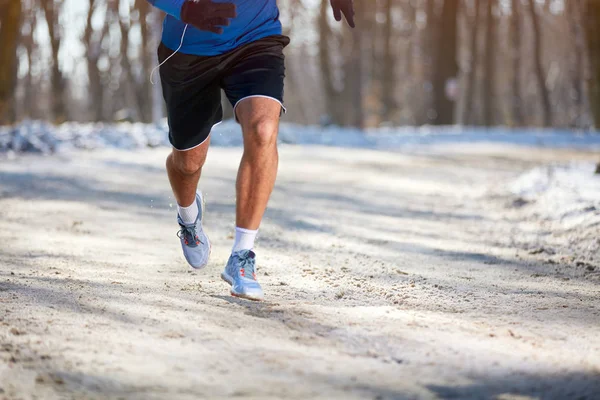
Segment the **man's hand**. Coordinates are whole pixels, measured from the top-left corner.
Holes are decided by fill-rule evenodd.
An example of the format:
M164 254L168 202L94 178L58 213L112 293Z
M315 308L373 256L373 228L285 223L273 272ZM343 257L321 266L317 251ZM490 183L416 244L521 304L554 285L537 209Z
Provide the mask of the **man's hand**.
M193 26L200 30L212 32L218 34L223 34L223 26L230 26L230 18L234 18L237 16L236 5L232 3L215 3L210 0L187 0L183 5L181 11L181 20L185 23Z
M354 11L353 0L331 0L331 4L336 21L341 21L342 17L342 13L343 13L350 27L355 28L354 17L355 13Z

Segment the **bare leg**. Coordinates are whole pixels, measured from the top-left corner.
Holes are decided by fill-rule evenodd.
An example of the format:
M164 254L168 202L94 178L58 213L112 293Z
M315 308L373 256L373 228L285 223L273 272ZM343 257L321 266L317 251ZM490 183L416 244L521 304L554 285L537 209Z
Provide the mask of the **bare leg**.
M207 139L203 144L191 150L185 151L180 151L173 149L171 154L167 158L166 165L169 179L177 204L183 207L191 205L195 200L196 192L201 173L202 168L205 162L209 146L210 139Z
M244 151L238 172L236 188L237 192L236 215L236 227L252 230L257 230L260 225L276 180L278 165L277 137L281 110L281 105L273 99L257 97L246 99L239 103L236 109L237 117L242 127L244 140Z

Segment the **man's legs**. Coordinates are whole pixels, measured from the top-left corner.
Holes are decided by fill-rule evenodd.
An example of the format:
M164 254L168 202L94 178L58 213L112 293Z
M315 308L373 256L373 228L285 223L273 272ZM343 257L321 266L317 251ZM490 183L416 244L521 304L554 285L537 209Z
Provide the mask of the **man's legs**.
M237 117L242 127L244 139L244 151L238 173L236 188L237 192L236 217L236 226L248 230L258 230L276 179L278 163L277 138L281 105L272 99L260 97L251 97L241 101L236 108ZM171 186L178 205L182 207L187 207L195 201L196 191L202 168L205 162L209 146L209 138L204 143L192 150L184 151L173 150L167 158L166 166Z
M276 180L278 161L277 138L281 108L281 104L273 99L261 97L251 97L241 101L236 108L237 117L243 130L244 150L238 173L236 187L237 193L236 216L236 226L248 230L257 230L260 225Z
M202 208L203 200L197 192L197 188L202 168L205 162L210 140L207 138L201 145L186 151L180 151L173 149L171 154L167 157L166 166L169 179L178 207L178 222L181 228L179 235L186 260L194 268L202 268L207 265L211 249L209 240L202 228Z
M236 236L232 254L222 275L223 279L232 285L231 293L235 296L242 297L252 300L262 300L264 296L261 286L257 282L255 272L255 255L252 250L257 232L267 206L268 201L274 186L277 173L278 163L277 138L281 104L272 98L258 97L250 97L240 101L235 108L237 117L242 127L244 142L244 150L238 174L236 187L237 191L236 214Z
M167 157L166 166L170 183L176 200L178 205L182 207L187 207L194 203L198 184L200 177L202 168L205 162L210 142L210 137L204 143L193 149L185 151L180 151L173 149L171 154Z

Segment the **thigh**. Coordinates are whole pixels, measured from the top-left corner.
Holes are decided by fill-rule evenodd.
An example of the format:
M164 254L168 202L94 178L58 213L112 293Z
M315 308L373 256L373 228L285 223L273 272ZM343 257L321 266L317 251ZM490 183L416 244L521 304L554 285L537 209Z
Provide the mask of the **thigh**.
M160 68L161 83L167 110L169 126L169 139L173 147L177 150L183 151L195 148L206 141L209 136L213 126L222 121L223 115L219 77L215 71L219 61L216 57L202 57L177 53ZM173 52L162 45L159 49L159 59L161 63Z
M259 135L253 139L261 141L271 141L276 139L279 123L282 108L279 102L271 98L265 97L247 97L239 102L236 108L236 117L242 128L245 141L248 135Z
M284 101L285 59L282 49L290 42L286 36L270 36L244 46L235 54L230 66L224 72L221 81L221 85L233 107L235 117L239 120L238 106L247 99L256 98L270 99L275 101L278 106L278 114L285 112Z

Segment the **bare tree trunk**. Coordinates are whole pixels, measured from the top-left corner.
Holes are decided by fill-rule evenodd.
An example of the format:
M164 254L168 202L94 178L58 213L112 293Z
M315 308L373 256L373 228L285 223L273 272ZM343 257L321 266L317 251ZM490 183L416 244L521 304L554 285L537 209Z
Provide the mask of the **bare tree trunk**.
M360 11L361 1L354 4L357 9L357 17L358 26L351 30L352 46L348 71L348 79L346 79L346 85L349 85L351 96L352 113L350 120L350 124L355 127L361 129L365 128L365 116L363 104L364 97L363 64L362 27L360 23L361 9ZM345 27L344 29L351 29Z
M425 11L427 18L427 22L425 46L426 63L427 67L430 72L434 62L434 57L436 46L435 44L438 39L438 29L439 31L437 13L436 0L427 0L425 7ZM431 72L429 75L429 79L431 79Z
M21 19L22 9L21 1L11 0L0 4L0 43L3 43L0 47L0 81L0 124L9 124L15 122L16 117L15 110L15 105L14 90L16 86L17 74L17 48L19 40L19 31Z
M542 102L543 120L543 126L552 126L552 119L550 99L547 86L546 85L546 77L542 63L542 40L540 27L535 7L535 0L529 0L529 11L533 29L534 62L537 82Z
M152 87L152 121L156 124L160 123L164 116L165 106L163 101L162 90L160 83L160 76L157 76L155 83ZM153 44L152 47L156 50L161 40L161 26L164 18L164 14L156 8L152 8L151 13L151 20ZM152 59L156 62L158 62L156 51L154 50Z
M419 48L418 44L419 38L419 28L417 22L417 2L420 0L411 0L406 2L403 11L405 24L411 28L406 31L407 37L407 41L406 48L402 51L398 57L398 62L403 59L403 71L400 82L395 84L401 88L401 103L397 105L401 107L400 112L400 118L402 123L410 122L417 124L416 111L419 107L414 101L414 92L418 81L422 85L420 81L420 71L416 64L415 49Z
M600 129L600 2L593 0L586 0L584 12L584 23L586 34L587 47L590 66L590 72L588 80L588 89L591 111L596 129Z
M89 0L89 6L83 40L86 50L86 60L89 84L89 107L92 112L92 119L97 122L105 121L104 108L104 91L102 83L102 76L99 69L98 64L99 59L102 53L102 44L109 25L106 20L103 30L97 35L92 25L92 18L96 9L97 0Z
M62 0L48 0L42 2L45 17L48 28L52 55L51 84L52 90L51 108L52 112L52 119L57 123L62 123L68 119L65 100L65 93L66 83L59 64L59 54L61 42L61 36L59 18L60 11L62 4Z
M406 4L406 9L405 14L408 16L405 18L406 22L411 28L409 35L406 52L406 58L405 63L406 73L409 77L413 75L414 67L414 45L415 39L417 35L417 7L413 4L414 0L410 1Z
M484 125L491 126L495 123L494 116L496 89L496 69L495 54L496 56L497 23L494 12L498 0L487 0L487 12L485 58L484 62L485 72L483 87L483 95Z
M396 108L395 93L396 82L395 75L395 70L396 60L394 52L393 39L393 35L394 31L393 26L393 0L385 0L385 8L384 12L386 18L383 35L384 45L383 68L382 87L382 100L383 106L382 119L387 122L391 120L393 112Z
M114 0L112 12L120 30L120 58L122 70L123 70L120 79L129 104L133 103L133 107L135 111L136 120L142 120L142 111L144 100L141 93L137 87L137 80L133 72L133 67L128 54L129 50L129 33L131 25L131 21L130 17L125 23L119 12L121 0Z
M585 90L584 69L584 33L581 25L582 21L581 16L581 3L572 1L565 3L565 11L568 21L572 41L574 45L573 53L571 57L570 69L571 81L571 91L574 102L574 109L570 119L573 127L581 127L584 113L584 94Z
M550 14L551 12L551 4L553 0L544 0L544 11L546 14Z
M330 11L330 4L329 0L321 0L319 20L319 33L320 37L319 44L319 59L320 63L321 77L325 94L325 101L327 109L327 114L333 123L341 126L343 120L342 116L343 114L340 110L340 106L338 102L340 95L334 84L333 69L331 63L330 44L328 39L331 38L332 34L328 21L328 14Z
M511 98L512 112L512 125L517 126L523 125L522 97L521 92L521 41L522 31L520 5L520 0L512 0L511 21L511 28L510 32L511 40L512 82L512 94Z
M147 123L152 121L152 106L151 101L152 95L150 82L148 78L152 67L152 54L154 54L153 44L151 32L148 28L148 17L151 10L148 1L144 0L136 0L135 7L139 13L139 18L138 22L140 26L141 38L141 77L140 81L136 86L137 96L140 108L140 115L141 121Z
M27 24L26 29L22 34L21 42L24 49L28 67L23 84L23 90L24 94L20 108L20 113L27 118L35 118L37 115L37 103L34 96L32 65L34 62L34 52L35 44L34 35L37 23L36 8L31 2L27 2L28 6L24 13L24 20Z
M470 64L465 91L465 105L463 117L464 124L474 124L475 120L473 113L473 98L476 90L479 52L478 40L479 36L481 1L475 0L474 4L475 12L472 23L472 27L470 41Z
M425 109L426 123L429 124L437 117L434 113L435 106L432 92L434 76L434 56L436 53L436 42L438 38L439 24L437 13L437 0L427 0L425 4L425 11L427 24L426 26L423 50L424 70L424 87L426 90L424 94L426 100L423 104Z
M314 108L315 104L319 103L314 96L314 92L305 80L305 65L299 65L298 60L305 60L311 57L306 53L304 46L296 53L286 53L286 58L294 60L287 63L286 76L285 78L286 86L290 88L289 92L294 94L292 99L288 98L289 107L292 111L289 115L297 116L302 124L309 124L315 120L310 117L310 109ZM297 15L307 10L301 0L292 0L288 3L288 21L283 30L284 36L292 36L296 26ZM231 108L229 102L225 99L227 106Z
M457 54L457 21L459 4L459 0L445 0L443 6L442 13L438 30L438 37L436 41L436 55L433 68L434 73L433 78L434 100L435 117L431 123L438 125L449 125L454 123L454 101L448 97L448 93L446 93L446 87L451 79L456 79L458 73Z

